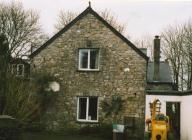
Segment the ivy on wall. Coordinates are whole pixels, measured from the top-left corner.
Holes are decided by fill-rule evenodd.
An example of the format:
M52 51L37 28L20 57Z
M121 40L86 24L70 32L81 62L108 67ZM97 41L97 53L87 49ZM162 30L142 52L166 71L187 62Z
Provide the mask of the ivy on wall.
M53 76L50 73L44 72L42 73L35 74L34 79L33 77L34 81L33 82L35 83L36 87L37 98L38 98L40 105L41 111L46 111L46 110L49 106L51 104L56 101L57 93L59 91L55 91L54 88L53 90L51 85L53 82L58 83L58 87L59 85L58 79Z
M116 124L119 118L118 117L118 115L122 112L123 108L123 105L125 101L123 100L121 96L117 95L115 95L109 100L103 100L101 103L101 107L103 111L104 112L106 117L111 116L112 116L114 121L115 121Z

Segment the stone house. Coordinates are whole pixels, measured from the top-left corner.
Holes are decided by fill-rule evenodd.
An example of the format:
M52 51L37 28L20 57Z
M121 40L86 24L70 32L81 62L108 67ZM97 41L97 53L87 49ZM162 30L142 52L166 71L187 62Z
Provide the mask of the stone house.
M127 125L132 130L132 135L143 137L145 122L145 98L146 88L151 89L164 87L168 88L172 88L172 83L161 81L159 83L154 80L150 80L156 70L157 65L163 65L168 68L168 63L162 63L158 62L156 67L156 63L148 62L148 58L145 53L139 49L109 24L89 6L88 8L56 34L38 49L30 55L31 63L31 74L45 72L57 78L60 85L60 91L56 93L57 97L55 102L48 110L46 114L46 124L47 128L57 130L65 128L80 128L87 125L96 126L103 124L110 124L115 121L119 123ZM122 109L118 115L118 120L115 120L114 116L106 116L106 113L102 107L102 103L106 101L110 102L113 97L119 97L123 100L123 105ZM156 36L156 42L161 40Z

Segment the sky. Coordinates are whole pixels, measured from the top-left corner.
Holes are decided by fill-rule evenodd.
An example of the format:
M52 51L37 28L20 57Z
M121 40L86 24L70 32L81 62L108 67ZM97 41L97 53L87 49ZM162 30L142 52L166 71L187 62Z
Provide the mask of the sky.
M117 18L120 23L125 23L127 29L125 33L129 35L130 39L136 40L141 38L146 35L150 35L152 36L159 35L167 26L181 24L188 20L192 17L192 0L184 1L180 1L168 0L170 1L162 0L161 1L155 0L148 1L142 0L90 0L92 8L96 11L101 11L107 9L111 11ZM70 11L80 13L87 8L89 0L15 0L22 2L24 6L24 8L29 9L33 9L40 14L40 22L45 32L51 36L54 34L54 24L56 24L58 17L59 11L62 10ZM0 0L0 2L9 2L13 0Z

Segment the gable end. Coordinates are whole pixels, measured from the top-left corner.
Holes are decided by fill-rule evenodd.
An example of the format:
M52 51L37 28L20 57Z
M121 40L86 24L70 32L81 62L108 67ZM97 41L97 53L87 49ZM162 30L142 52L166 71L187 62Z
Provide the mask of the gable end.
M90 7L89 7L85 10L78 16L72 21L68 24L61 30L46 42L39 48L28 57L32 58L38 54L40 52L46 47L50 44L57 38L65 32L79 20L87 14L89 13L93 15L100 21L116 35L124 41L128 45L134 50L142 57L143 57L147 62L149 58L139 49L132 43L120 33L114 28L105 20Z

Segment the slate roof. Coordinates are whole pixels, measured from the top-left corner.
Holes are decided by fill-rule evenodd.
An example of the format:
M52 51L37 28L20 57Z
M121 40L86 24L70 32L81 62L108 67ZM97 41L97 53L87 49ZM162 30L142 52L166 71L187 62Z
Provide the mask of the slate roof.
M29 65L29 62L27 60L20 58L12 58L10 61L11 64L24 64Z
M85 15L90 14L94 15L99 21L100 21L115 34L120 38L126 43L142 57L146 60L148 61L149 58L148 58L146 54L145 54L140 50L132 43L120 33L114 28L105 20L92 9L90 5L87 9L86 9L78 16L72 21L56 34L46 42L39 48L30 55L29 57L32 58L45 48L50 44L58 37L60 36L65 32L79 20L83 18Z
M150 82L155 83L173 83L172 75L170 67L168 63L169 62L160 62L160 67L159 71L160 75L159 74L160 78L159 81L154 81L153 79L154 63L155 62L148 62L147 75L147 82L150 83Z

